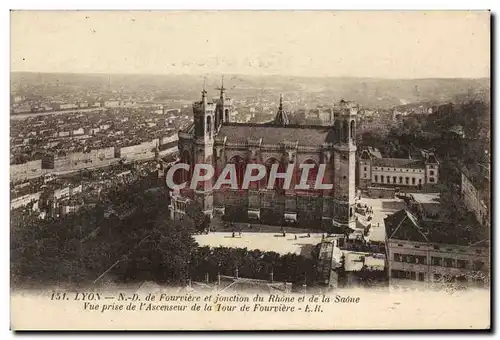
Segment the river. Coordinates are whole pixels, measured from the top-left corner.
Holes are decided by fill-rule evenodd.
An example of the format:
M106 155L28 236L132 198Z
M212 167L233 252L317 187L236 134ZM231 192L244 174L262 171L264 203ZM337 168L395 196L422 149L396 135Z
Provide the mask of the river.
M87 112L94 111L101 111L106 109L108 108L102 107L98 108L96 108L78 109L70 110L52 111L45 112L29 113L11 114L10 117L11 120L21 120L26 119L31 117L49 115L57 115L69 113Z

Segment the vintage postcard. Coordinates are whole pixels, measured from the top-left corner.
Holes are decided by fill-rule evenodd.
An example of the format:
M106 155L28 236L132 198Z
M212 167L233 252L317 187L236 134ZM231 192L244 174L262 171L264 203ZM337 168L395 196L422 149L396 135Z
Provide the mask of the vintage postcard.
M491 130L490 11L324 11L11 11L10 136L10 239L11 329L18 330L417 330L490 328Z

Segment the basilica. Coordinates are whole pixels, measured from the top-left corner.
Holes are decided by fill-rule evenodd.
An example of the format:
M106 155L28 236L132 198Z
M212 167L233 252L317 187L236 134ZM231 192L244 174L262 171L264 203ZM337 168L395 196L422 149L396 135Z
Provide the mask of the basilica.
M185 187L173 193L170 208L172 217L176 218L185 211L185 203L190 200L196 200L203 211L210 218L218 214L228 221L257 223L269 225L279 225L290 224L309 227L321 225L326 226L354 228L356 146L355 137L358 106L351 102L341 101L334 106L334 123L330 126L295 125L290 123L289 114L285 111L282 97L274 120L262 124L236 123L230 121L233 105L222 84L220 91L220 96L217 100L209 101L204 88L201 94L201 100L193 103L194 122L178 133L178 146L180 162L188 164L192 167L196 164L211 164L214 168L217 176L227 164L234 164L236 169L238 185L242 180L247 165L252 163L264 165L268 171L274 164L278 164L278 171L284 171L292 166L294 170L291 186L283 186L279 179L277 185L271 188L265 185L267 178L252 183L245 189L224 186L217 190L213 189L215 179L202 182L195 188ZM324 168L323 181L332 185L325 189L299 189L294 187L300 179L299 168L300 164L310 164L307 182L314 182L320 168ZM193 171L183 171L178 173L177 180L181 182L189 181Z

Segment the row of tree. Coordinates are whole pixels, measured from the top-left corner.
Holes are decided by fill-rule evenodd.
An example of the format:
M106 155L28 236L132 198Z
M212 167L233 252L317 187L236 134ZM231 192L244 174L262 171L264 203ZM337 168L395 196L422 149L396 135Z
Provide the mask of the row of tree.
M201 281L205 281L208 276L209 281L215 281L218 275L236 276L264 280L271 280L283 282L301 283L305 282L309 285L315 284L317 279L317 260L318 250L314 249L311 257L307 257L300 255L290 253L283 255L270 251L251 250L238 248L216 247L217 248L203 247L198 247L191 255L188 271L191 279Z

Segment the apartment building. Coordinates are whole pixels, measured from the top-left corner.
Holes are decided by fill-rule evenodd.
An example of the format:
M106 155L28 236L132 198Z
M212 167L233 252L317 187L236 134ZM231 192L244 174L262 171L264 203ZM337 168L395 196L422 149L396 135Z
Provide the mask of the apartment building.
M391 287L404 286L402 287L412 286L416 283L420 282L424 288L434 283L453 282L468 284L483 284L487 276L490 262L489 257L489 241L487 237L482 238L478 232L476 238L455 226L441 222L432 222L428 220L419 219L407 209L403 209L385 218L386 238L386 266L388 270L389 282Z
M480 164L474 167L471 166L467 167L463 167L461 178L461 191L463 202L467 209L473 213L480 224L484 226L489 226L491 223L491 215L490 211L491 205L491 185L489 173L489 166Z

